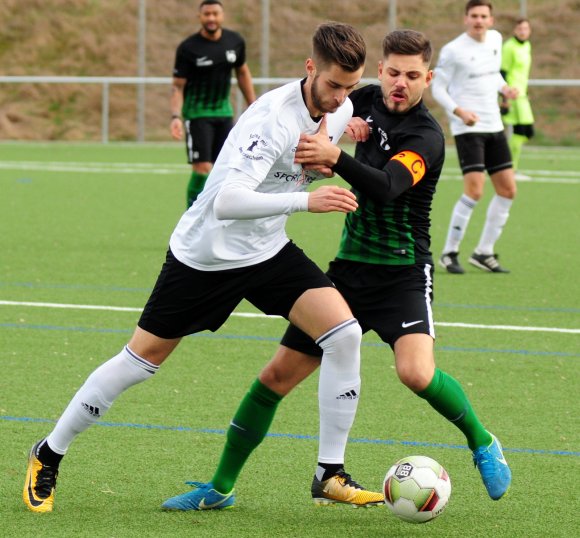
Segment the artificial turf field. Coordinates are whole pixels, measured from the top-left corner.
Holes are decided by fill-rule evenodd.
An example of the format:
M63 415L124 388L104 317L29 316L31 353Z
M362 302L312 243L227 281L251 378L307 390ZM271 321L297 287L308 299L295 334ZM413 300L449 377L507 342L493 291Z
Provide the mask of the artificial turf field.
M309 488L317 457L317 378L308 379L282 402L268 437L250 460L238 482L235 509L194 513L163 513L159 508L163 499L186 490L184 480L210 480L225 439L224 432L243 394L275 349L286 322L261 316L247 303L218 331L186 338L153 379L124 393L101 422L78 437L61 466L54 513L42 515L29 513L21 499L27 456L32 443L47 433L81 383L96 366L118 352L130 336L163 261L169 236L184 207L188 170L182 145L0 143L0 404L1 470L0 537L130 537L159 536L320 537L324 536L399 537L580 537L580 428L578 396L580 385L580 210L580 149L525 147L521 168L535 180L521 183L506 230L497 245L501 263L513 271L508 275L485 274L467 264L467 257L478 241L492 185L475 211L461 249L466 275L451 275L435 270L436 359L439 366L461 381L483 423L501 439L514 474L510 495L496 503L488 498L461 433L397 381L391 351L372 334L364 336L362 370L363 392L347 452L347 470L366 487L377 490L389 466L400 457L421 453L442 462L451 477L453 489L448 509L436 521L418 526L399 521L385 509L317 508L310 501ZM289 235L324 268L336 252L342 216L299 214L289 218ZM462 189L453 147L435 198L433 214L433 252L440 254L452 208Z

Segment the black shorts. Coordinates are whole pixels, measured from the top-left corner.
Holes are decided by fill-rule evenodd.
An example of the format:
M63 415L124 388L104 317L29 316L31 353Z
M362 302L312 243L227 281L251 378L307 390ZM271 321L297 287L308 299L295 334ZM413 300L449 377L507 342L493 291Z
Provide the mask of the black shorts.
M397 339L403 335L421 333L435 338L434 326L431 305L433 298L433 266L429 264L419 264L408 266L390 266L367 264L337 259L331 263L327 274L348 303L363 332L375 331L382 340L393 348ZM304 333L291 324L280 342L286 346L311 355L322 356L322 350Z
M188 120L184 120L185 136L187 156L189 164L200 162L215 162L220 151L229 133L233 126L233 118L229 117L212 117L208 118L199 118Z
M513 125L513 133L516 134L527 137L529 139L533 138L534 134L535 134L534 129L534 125L532 124L515 124L517 125Z
M307 289L335 286L317 265L313 262L294 243L289 242L281 251L269 260L248 267L219 271L198 271L178 261L169 249L165 262L149 299L138 322L139 327L161 338L172 339L205 330L215 331L221 326L244 298L266 314L282 316L286 318L295 302Z
M507 140L503 131L495 133L469 133L455 136L456 149L458 154L460 167L463 174L470 172L482 172L486 169L489 175L512 167L512 159Z

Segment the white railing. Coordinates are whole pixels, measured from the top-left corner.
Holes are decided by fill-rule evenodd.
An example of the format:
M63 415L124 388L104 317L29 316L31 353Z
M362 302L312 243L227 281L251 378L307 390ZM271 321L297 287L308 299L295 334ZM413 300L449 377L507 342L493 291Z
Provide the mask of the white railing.
M102 104L101 121L102 143L109 143L109 91L111 85L170 85L173 79L169 77L126 77L80 76L0 76L0 83L57 84L102 84ZM530 79L529 86L560 87L580 87L580 79ZM285 78L257 78L253 78L254 85L263 88L281 85L294 80L299 77ZM236 109L241 111L243 103L242 93L238 91L236 99ZM377 82L375 78L365 78L360 82L365 84ZM232 85L237 85L235 77L232 81Z

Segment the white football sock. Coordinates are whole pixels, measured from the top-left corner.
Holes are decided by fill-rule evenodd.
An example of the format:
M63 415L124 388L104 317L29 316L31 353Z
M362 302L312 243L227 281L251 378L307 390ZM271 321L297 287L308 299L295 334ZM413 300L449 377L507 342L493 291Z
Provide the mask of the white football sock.
M46 439L49 447L58 454L65 454L76 436L101 418L120 394L128 388L151 377L160 368L138 356L126 346L119 354L104 363L93 372L77 392L57 422L56 426Z
M316 342L323 350L319 381L320 436L318 461L324 463L344 463L344 455L349 432L355 417L360 391L360 347L362 332L359 324L354 318L335 327L320 337Z
M490 255L494 253L494 245L499 238L508 219L510 210L513 200L495 194L488 207L486 220L479 243L475 251L479 254Z
M473 211L478 202L463 194L456 203L453 210L448 230L445 246L442 253L458 252L460 244L463 238Z

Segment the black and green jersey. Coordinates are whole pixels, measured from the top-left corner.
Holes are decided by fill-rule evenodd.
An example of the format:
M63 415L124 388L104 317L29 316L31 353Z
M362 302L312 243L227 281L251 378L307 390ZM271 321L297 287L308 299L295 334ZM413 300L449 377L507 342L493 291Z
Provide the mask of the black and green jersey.
M356 144L355 160L382 171L392 158L403 152L414 152L424 159L426 173L414 186L407 177L399 180L395 174L393 181L406 181L403 192L387 203L378 203L353 187L359 205L357 211L347 214L337 258L365 263L398 266L420 263L433 263L430 248L430 213L433 198L444 161L444 136L441 128L422 101L405 114L390 113L384 104L380 87L376 85L369 85L353 92L350 97L354 106L354 116L365 118L371 129L371 135L366 142Z
M230 96L232 69L242 66L245 62L245 41L238 33L222 28L222 34L219 40L211 41L203 37L199 32L189 37L181 43L177 49L173 77L188 79L184 91L184 99L182 114L184 119L193 119L203 117L233 117L233 111Z

